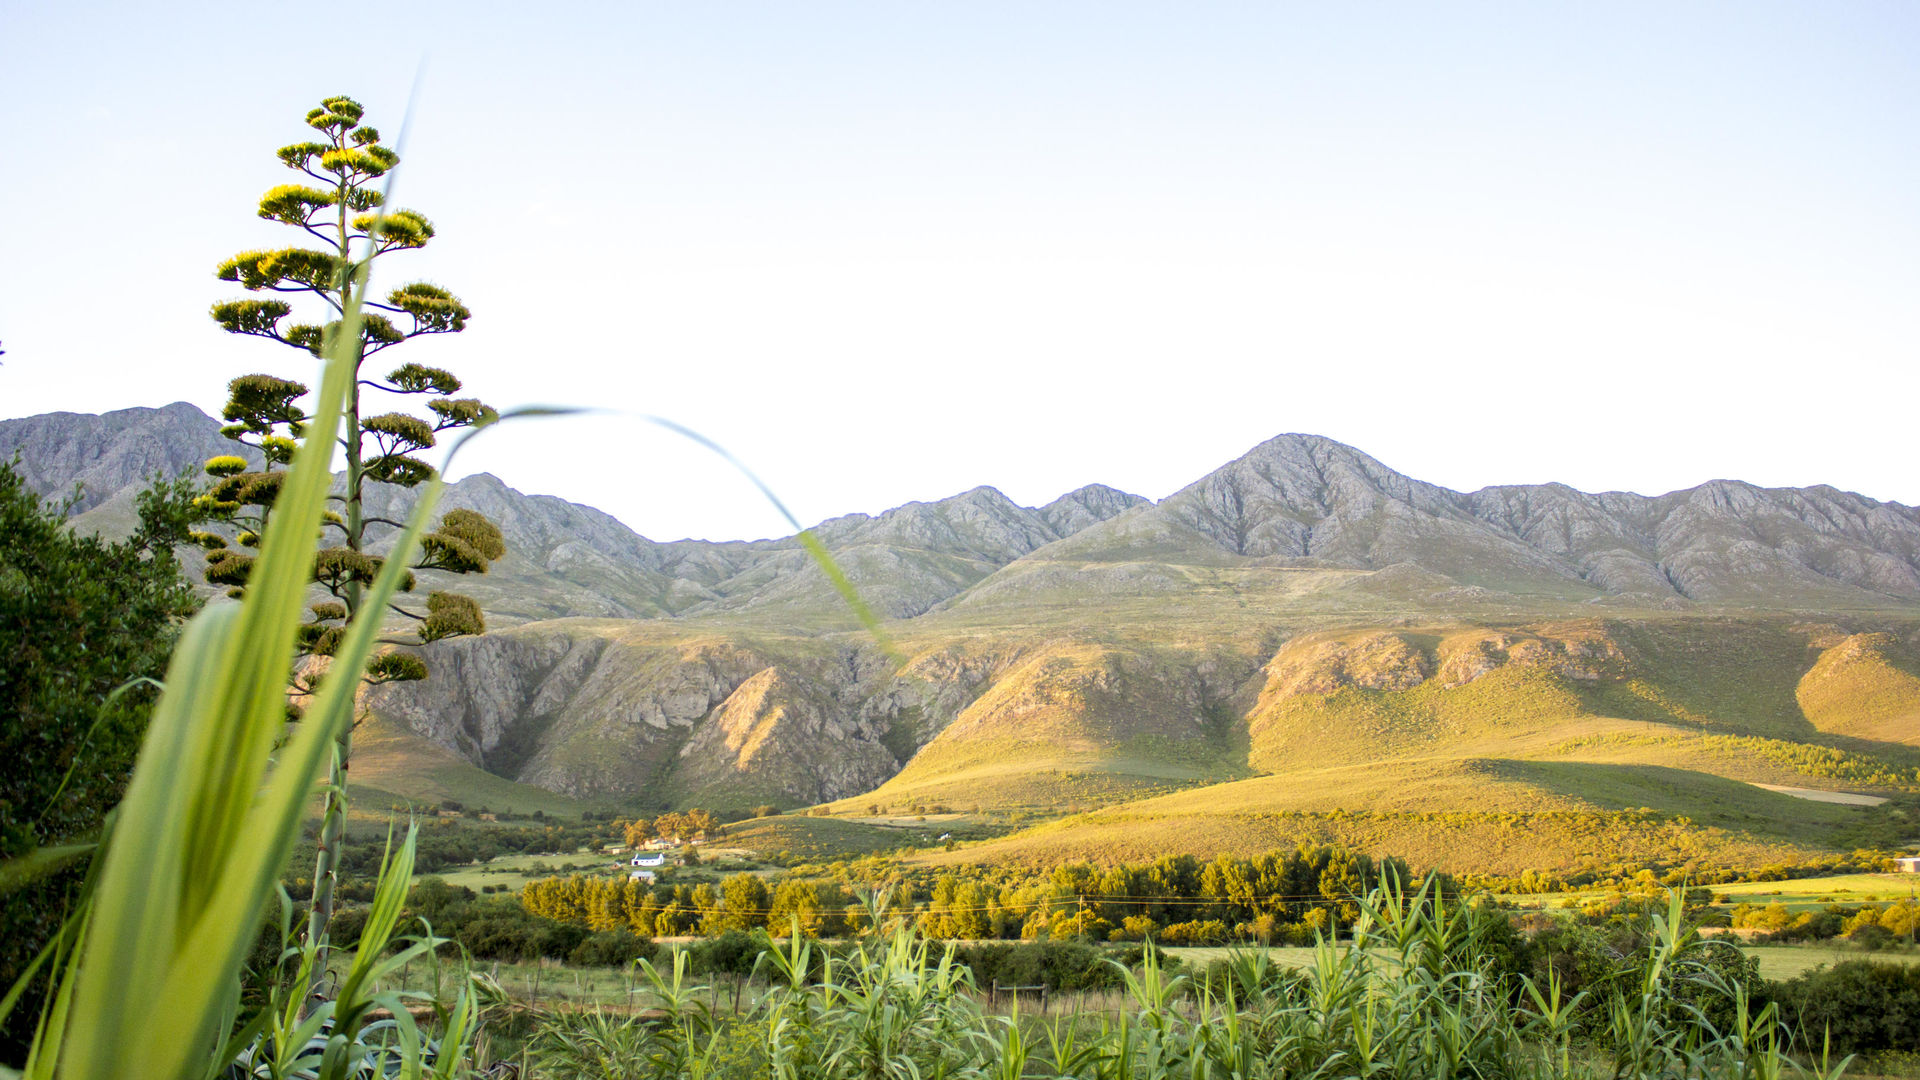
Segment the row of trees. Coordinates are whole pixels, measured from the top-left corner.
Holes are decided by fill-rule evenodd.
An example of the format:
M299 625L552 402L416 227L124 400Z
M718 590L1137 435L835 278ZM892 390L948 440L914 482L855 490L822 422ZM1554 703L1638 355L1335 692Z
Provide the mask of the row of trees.
M1197 944L1228 940L1311 936L1358 915L1355 899L1386 874L1416 880L1403 862L1379 859L1336 845L1308 845L1252 858L1224 856L1207 863L1189 855L1170 856L1151 864L1099 868L1089 864L1062 865L1043 877L1019 883L995 882L978 875L944 874L933 881L929 896L917 902L910 885L897 882L887 888L883 907L914 922L928 936L945 939L1157 940ZM531 881L521 893L524 907L535 914L600 930L624 929L654 937L766 928L779 934L797 917L804 932L827 936L859 931L873 920L874 891L838 883L787 877L771 887L757 874L737 874L714 885L651 886L629 880L576 876Z
M614 823L615 829L623 835L627 846L637 848L656 838L669 841L681 841L717 835L721 829L720 822L713 813L703 809L695 808L682 812L666 812L652 819L642 818Z
M1795 910L1778 901L1763 905L1739 904L1731 912L1731 925L1736 928L1761 930L1783 940L1821 940L1841 936L1876 945L1912 941L1920 930L1920 903L1909 900L1883 906L1870 904L1858 906L1828 905L1821 909Z
M730 930L785 929L797 917L806 932L829 937L865 929L864 906L839 885L787 877L770 887L759 875L743 873L726 877L717 888L712 884L650 886L630 880L573 875L530 882L522 890L521 905L531 914L600 931L625 929L648 938L719 934Z

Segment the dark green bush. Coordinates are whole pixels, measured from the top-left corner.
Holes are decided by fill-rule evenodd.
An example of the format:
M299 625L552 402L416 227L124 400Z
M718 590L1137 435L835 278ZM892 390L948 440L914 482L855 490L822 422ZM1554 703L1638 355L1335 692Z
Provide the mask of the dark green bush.
M761 930L747 931L732 929L695 944L689 950L689 962L694 972L702 974L722 974L745 976L752 972L761 953L774 946L767 934Z
M658 952L657 947L651 940L622 929L592 933L567 956L567 962L577 966L622 967L640 959L652 960Z
M1920 1045L1920 967L1867 960L1847 960L1828 969L1815 970L1772 987L1786 1022L1796 1032L1799 1047L1816 1053L1830 1034L1834 1051L1849 1053L1911 1049Z
M1137 964L1140 951L1138 947L1128 950L1104 950L1089 944L1071 941L1046 941L1029 943L986 943L963 946L956 950L955 959L972 970L976 985L985 988L995 982L1010 986L1044 985L1055 991L1107 989L1122 985L1124 976L1107 959L1131 960Z
M158 482L137 497L139 523L129 540L110 542L68 529L63 506L43 503L11 462L0 458L0 856L2 862L41 847L91 839L122 794L155 697L153 685L139 680L162 678L179 619L199 606L173 555L173 544L185 542L194 520L191 486L184 480ZM71 909L85 868L81 861L0 896L0 994L10 989ZM0 1028L0 1061L21 1062L40 1010L42 984L36 981Z
M350 948L357 945L368 920L368 909L361 907L343 907L335 910L329 923L329 941L332 946L340 948Z

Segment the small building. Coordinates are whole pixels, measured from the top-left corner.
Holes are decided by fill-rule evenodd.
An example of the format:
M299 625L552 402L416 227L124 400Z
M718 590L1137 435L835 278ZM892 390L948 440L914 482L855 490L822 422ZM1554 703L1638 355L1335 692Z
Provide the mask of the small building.
M629 875L629 881L638 882L645 884L652 884L656 879L655 873L649 870L632 870Z
M634 867L659 867L663 865L665 860L665 854L635 854L630 861L630 865Z
M1896 872L1915 873L1920 873L1920 855L1894 858Z

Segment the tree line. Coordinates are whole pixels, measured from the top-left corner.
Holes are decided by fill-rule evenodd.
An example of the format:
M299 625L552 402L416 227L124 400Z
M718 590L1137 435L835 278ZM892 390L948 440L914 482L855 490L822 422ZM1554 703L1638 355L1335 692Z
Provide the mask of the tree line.
M712 812L697 807L683 812L665 812L653 818L640 817L629 821L614 821L614 830L622 836L629 847L638 848L655 839L672 842L703 838L724 833L721 822Z
M740 872L714 884L671 885L583 875L539 879L525 885L520 898L528 913L601 931L624 929L648 938L699 935L765 928L779 934L797 923L806 934L829 937L866 931L881 910L911 921L929 937L944 939L1160 941L1170 944L1210 944L1236 940L1310 940L1358 915L1356 899L1387 874L1412 883L1417 876L1399 859L1379 859L1339 845L1311 844L1250 858L1223 855L1207 863L1191 855L1171 855L1152 863L1101 868L1087 863L1065 865L1023 881L995 881L983 874L952 872L939 875L918 895L909 879L872 887L789 876L771 884L759 875Z

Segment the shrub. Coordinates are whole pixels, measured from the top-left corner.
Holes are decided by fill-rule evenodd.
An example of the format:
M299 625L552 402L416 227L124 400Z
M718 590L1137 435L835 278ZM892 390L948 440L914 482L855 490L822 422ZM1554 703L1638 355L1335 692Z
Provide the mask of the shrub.
M349 948L358 944L368 920L368 911L364 908L336 908L329 923L329 941L336 947Z
M1106 989L1119 986L1124 978L1119 969L1106 961L1111 957L1125 957L1081 942L1053 940L1028 944L982 944L965 946L956 950L955 960L972 970L976 985L984 987L995 982L1005 986L1045 985L1056 991Z
M1164 944L1175 946L1193 946L1225 944L1231 940L1232 930L1224 921L1217 920L1198 920L1172 924L1166 927L1161 934L1161 939Z
M650 940L623 929L595 932L581 942L568 956L568 962L577 966L621 967L643 958L650 960L657 954L657 946Z
M129 541L110 543L69 530L61 507L45 505L11 464L0 458L0 658L0 862L91 835L122 794L153 705L153 687L133 680L162 677L178 619L196 604L169 546L191 494L182 483L160 483L139 496L140 525ZM0 994L10 989L73 906L85 868L77 863L24 887L0 892ZM37 981L0 1027L0 1060L21 1060L40 1011L42 983Z
M1808 972L1775 988L1785 1021L1798 1032L1802 1047L1818 1048L1829 1034L1835 1051L1852 1053L1911 1048L1920 1044L1920 967L1864 960L1848 960L1827 969Z
M688 950L690 965L695 972L706 974L726 974L744 976L752 972L761 953L771 948L771 942L764 930L749 931L730 929L714 937L695 944Z

